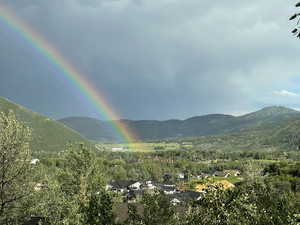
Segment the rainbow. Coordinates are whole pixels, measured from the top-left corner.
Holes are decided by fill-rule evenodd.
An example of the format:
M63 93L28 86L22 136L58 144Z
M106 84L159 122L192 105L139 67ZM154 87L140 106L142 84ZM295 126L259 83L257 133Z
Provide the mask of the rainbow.
M106 119L110 121L113 128L117 135L126 143L130 143L137 142L138 138L125 124L121 122L118 115L110 103L106 101L105 95L98 90L86 77L87 77L77 69L52 45L44 38L25 23L23 22L7 7L0 5L0 21L15 33L19 35L23 39L35 50L43 57L47 59L50 64L58 69L81 93L85 98L97 108L98 113Z

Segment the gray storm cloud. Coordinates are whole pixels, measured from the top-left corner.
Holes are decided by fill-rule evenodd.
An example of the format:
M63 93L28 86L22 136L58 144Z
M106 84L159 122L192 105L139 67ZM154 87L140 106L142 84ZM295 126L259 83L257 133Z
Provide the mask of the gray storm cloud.
M267 0L240 1L236 0L219 2L192 0L185 1L179 0L55 0L48 1L28 0L0 0L0 4L5 4L21 18L61 51L64 56L72 61L98 89L105 94L107 99L120 113L121 117L133 119L157 119L180 118L209 113L237 113L256 109L262 106L276 104L299 107L296 102L272 93L277 90L298 91L299 82L294 82L299 74L300 43L289 34L292 26L288 20L294 9L285 0L274 0L271 5ZM0 48L6 50L0 52L0 95L10 98L37 111L56 118L77 114L97 117L97 112L71 84L62 79L62 74L45 62L14 34L6 28L0 31ZM11 87L17 87L18 93Z

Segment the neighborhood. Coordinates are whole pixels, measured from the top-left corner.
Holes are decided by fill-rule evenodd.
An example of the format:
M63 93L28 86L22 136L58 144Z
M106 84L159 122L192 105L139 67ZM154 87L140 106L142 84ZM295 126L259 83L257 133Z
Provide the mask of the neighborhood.
M225 170L223 171L216 171L210 174L208 173L201 173L197 176L193 175L189 176L183 173L179 173L175 174L175 178L175 182L170 181L174 178L171 174L164 174L164 182L160 182L149 180L145 181L127 180L113 180L106 185L106 190L114 192L119 194L123 197L123 201L129 203L138 202L145 193L153 193L156 191L162 192L169 197L170 201L173 205L184 204L190 201L199 200L206 192L207 188L217 187L217 185L221 186L226 189L229 188L233 188L235 185L226 180L226 178L233 176L235 177L240 176L241 172L237 170ZM213 183L205 184L199 184L195 185L194 189L184 187L184 182L188 182L190 180L197 180L202 181L208 178L212 178L215 177L222 179Z

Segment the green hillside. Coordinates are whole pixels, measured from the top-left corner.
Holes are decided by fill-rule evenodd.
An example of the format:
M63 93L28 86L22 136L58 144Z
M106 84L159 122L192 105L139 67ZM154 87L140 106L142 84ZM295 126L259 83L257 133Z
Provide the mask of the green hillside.
M85 139L77 132L67 127L63 124L51 119L47 117L31 111L4 98L0 98L0 111L7 113L10 109L15 113L18 120L23 121L26 125L32 129L32 141L31 146L34 151L60 151L64 149L65 145L69 142L73 143L77 142L86 143L90 143Z
M194 148L200 150L215 150L234 151L241 150L246 152L253 150L300 150L300 119L296 119L292 118L280 122L274 123L266 123L257 126L253 128L246 129L241 131L221 134L209 136L195 137L191 137L172 139L168 140L171 142L175 141L179 143L191 143Z

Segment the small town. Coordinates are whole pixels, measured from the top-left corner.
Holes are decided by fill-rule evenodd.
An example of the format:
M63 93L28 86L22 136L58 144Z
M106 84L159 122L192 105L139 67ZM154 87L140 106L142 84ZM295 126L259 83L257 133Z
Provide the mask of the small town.
M137 202L142 199L143 194L148 193L152 193L156 191L160 191L167 195L173 205L183 204L187 203L191 201L199 200L200 197L206 193L206 190L217 187L225 189L229 188L233 188L236 186L225 179L232 176L237 177L241 175L240 171L236 170L226 170L224 171L217 171L211 174L202 173L196 176L189 176L183 173L175 174L175 178L170 174L164 174L163 178L165 182L158 182L149 180L147 181L119 180L114 180L105 186L106 190L114 192L120 194L122 197L124 202L132 203ZM185 184L191 180L197 181L200 183L196 185L194 189L188 188ZM201 181L205 181L211 177L219 177L218 181L211 183L201 184L200 185ZM175 180L175 182L171 182L171 180Z

